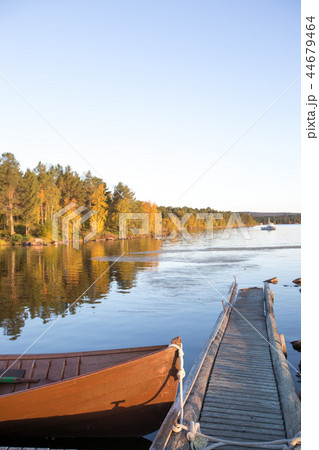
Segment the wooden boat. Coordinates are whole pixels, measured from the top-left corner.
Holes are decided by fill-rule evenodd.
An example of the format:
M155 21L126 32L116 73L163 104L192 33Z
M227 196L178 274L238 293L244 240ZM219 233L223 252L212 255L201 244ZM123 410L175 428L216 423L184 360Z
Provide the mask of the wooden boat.
M178 385L177 373L179 368L178 351L173 347L163 345L159 346L113 350L73 353L24 355L11 367L20 355L0 355L0 370L2 369L2 380L0 384L0 438L29 437L33 438L129 437L142 436L158 429L176 396ZM174 338L171 342L180 346L181 338ZM10 367L11 372L3 372Z

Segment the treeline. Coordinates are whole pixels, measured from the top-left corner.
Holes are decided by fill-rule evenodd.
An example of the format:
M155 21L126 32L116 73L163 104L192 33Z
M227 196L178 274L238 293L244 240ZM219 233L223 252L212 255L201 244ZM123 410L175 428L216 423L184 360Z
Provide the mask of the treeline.
M182 207L170 207L161 206L157 209L162 213L164 228L167 229L174 228L174 225L169 219L168 213L172 213L180 219L186 214L191 214L184 227L189 230L205 230L207 223L202 219L197 219L196 216L198 214L215 214L220 212L209 207L205 208L191 208L186 206ZM225 228L229 222L232 213L233 212L229 211L222 212L222 218L212 220L214 228ZM244 225L248 226L252 226L256 225L256 222L252 216L248 213L240 213L240 217Z
M283 214L277 215L253 216L256 222L264 224L268 223L268 218L269 216L271 222L275 224L301 224L301 216L300 212L295 214Z
M97 231L99 236L110 233L118 236L119 220L119 213L149 213L150 233L154 234L155 220L155 213L163 213L163 231L168 232L175 227L168 217L168 213L172 212L180 218L186 213L193 213L185 225L186 229L205 229L205 220L196 220L196 213L211 213L216 211L210 208L198 209L190 208L158 207L155 203L137 200L133 191L125 183L119 182L112 191L101 178L95 176L89 171L81 176L69 166L63 167L59 165L46 165L41 162L33 169L28 169L23 173L19 163L11 153L4 153L0 159L0 239L16 242L36 237L52 239L52 214L72 203L76 204L72 209L68 210L67 215L80 206L84 206L90 210L93 209L97 213L89 220L97 222ZM231 213L225 212L222 220L216 220L215 226L220 227L226 226ZM249 214L243 213L241 217L245 225L250 226L255 224L253 217ZM82 224L82 233L90 227L90 222ZM140 226L137 222L133 222L131 226Z

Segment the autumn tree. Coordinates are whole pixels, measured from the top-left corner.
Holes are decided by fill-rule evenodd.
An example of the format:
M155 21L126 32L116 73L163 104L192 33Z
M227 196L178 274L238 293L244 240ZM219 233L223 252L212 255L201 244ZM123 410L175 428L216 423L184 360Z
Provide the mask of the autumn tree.
M97 213L91 217L91 223L96 221L97 225L97 232L100 233L105 227L107 217L108 213L108 207L107 200L106 187L104 183L101 183L92 195L92 209Z
M143 201L145 202L139 202L141 203L142 211L143 212L148 214L149 222L149 229L151 234L155 234L155 218L156 218L155 214L159 212L156 204L155 203L147 202Z

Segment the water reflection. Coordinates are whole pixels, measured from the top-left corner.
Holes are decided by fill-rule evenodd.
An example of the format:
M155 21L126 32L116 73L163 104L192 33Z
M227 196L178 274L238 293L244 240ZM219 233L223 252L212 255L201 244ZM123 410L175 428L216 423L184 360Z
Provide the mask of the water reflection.
M136 284L137 275L139 271L158 266L158 257L144 258L124 259L114 263L121 253L159 251L162 242L151 239L135 239L128 241L116 241L94 242L88 243L79 250L64 246L0 248L0 291L1 295L0 310L0 326L4 329L4 334L14 339L18 337L28 318L40 317L45 324L50 318L63 315L69 307L94 281L98 279L92 288L75 305L70 308L70 313L74 315L82 303L98 303L108 296L111 286L115 284L118 291L122 293L129 292ZM103 271L110 268L102 277Z

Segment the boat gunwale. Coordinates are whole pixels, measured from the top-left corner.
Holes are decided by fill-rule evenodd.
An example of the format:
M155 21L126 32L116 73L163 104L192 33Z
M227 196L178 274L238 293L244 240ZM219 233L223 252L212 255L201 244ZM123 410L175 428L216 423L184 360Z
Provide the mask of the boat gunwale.
M104 355L109 354L128 353L132 352L141 351L140 352L149 350L154 351L164 349L168 347L168 345L164 344L162 345L153 346L137 347L118 349L102 350L78 352L50 353L26 354L22 357L18 354L0 354L0 360L7 360L14 359L19 357L19 360L42 359L53 359L67 357L92 356Z
M0 399L3 398L15 395L20 395L24 394L28 392L32 392L44 389L49 389L54 386L61 385L69 383L73 383L77 380L87 378L102 373L119 366L128 365L137 361L138 360L149 357L154 355L168 350L177 353L177 351L174 347L170 347L170 345L167 345L155 351L151 351L148 354L139 356L120 363L115 363L112 365L81 375L79 375L62 380L54 381L51 383L39 386L34 386L23 390L0 395ZM150 348L152 349L153 347L140 347L145 349ZM172 339L172 343L173 342L176 338ZM155 346L156 347L160 346Z

